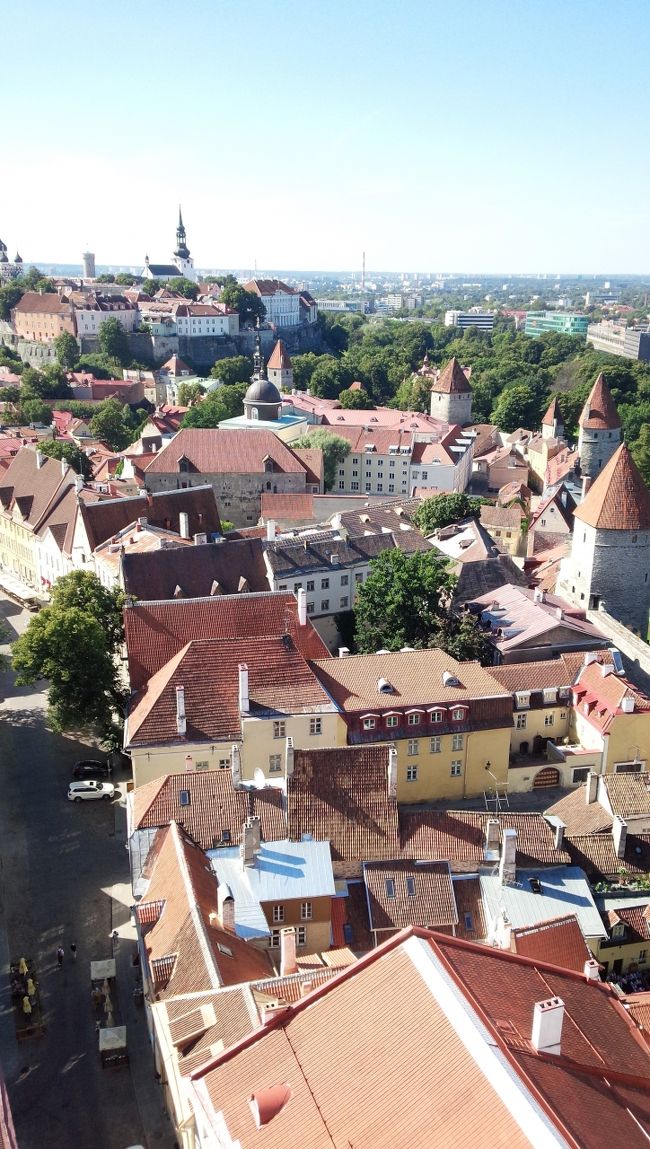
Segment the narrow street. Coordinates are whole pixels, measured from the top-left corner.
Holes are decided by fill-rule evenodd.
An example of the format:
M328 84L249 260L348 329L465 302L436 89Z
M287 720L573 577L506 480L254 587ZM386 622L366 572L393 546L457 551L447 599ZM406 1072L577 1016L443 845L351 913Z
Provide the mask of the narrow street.
M0 1056L9 1091L20 1149L119 1149L138 1144L149 1146L167 1144L163 1123L146 1121L150 1137L143 1132L142 1111L157 1097L143 1011L134 1012L131 996L135 974L129 967L133 944L128 934L129 887L124 812L117 802L69 803L66 794L72 766L77 758L98 756L87 747L49 731L45 723L45 695L33 688L16 688L12 671L0 671ZM103 1070L100 1063L90 993L89 961L114 956L112 932L122 922L125 936L117 940L118 992L138 1058L131 1052L131 1066ZM34 959L45 1018L45 1035L17 1042L8 979L8 963L23 956ZM10 642L25 628L31 616L0 596L0 617L5 621ZM56 950L60 944L66 949L63 969L58 968ZM139 1098L133 1083L139 1071L145 1084ZM123 792L126 775L118 773L114 780ZM77 961L73 961L69 945L77 944Z

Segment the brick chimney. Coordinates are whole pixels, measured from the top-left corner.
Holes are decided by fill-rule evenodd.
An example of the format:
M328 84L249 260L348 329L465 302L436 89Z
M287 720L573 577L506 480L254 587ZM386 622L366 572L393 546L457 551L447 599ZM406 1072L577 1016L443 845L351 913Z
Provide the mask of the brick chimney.
M176 686L176 719L177 731L179 735L186 735L186 729L185 699L183 686Z
M514 882L516 874L516 857L517 831L512 828L507 828L503 830L501 850L501 855L499 865L499 877L502 884L510 882Z
M612 829L612 835L614 850L617 858L622 860L625 856L626 848L627 824L618 814L613 818Z
M284 977L298 972L298 967L296 957L296 930L292 927L281 929L280 936L280 948L281 952L280 965L280 976Z
M534 1048L539 1052L559 1056L561 1052L561 1039L565 1007L563 1001L558 996L541 1002L535 1002L534 1008L531 1041Z
M219 923L223 929L235 934L235 904L233 896L229 886L225 883L220 883L217 890L218 908L218 917Z
M249 674L247 664L239 664L238 670L239 674L239 709L241 715L246 715L250 712L249 689Z
M592 958L585 961L583 970L586 981L600 981L599 962Z

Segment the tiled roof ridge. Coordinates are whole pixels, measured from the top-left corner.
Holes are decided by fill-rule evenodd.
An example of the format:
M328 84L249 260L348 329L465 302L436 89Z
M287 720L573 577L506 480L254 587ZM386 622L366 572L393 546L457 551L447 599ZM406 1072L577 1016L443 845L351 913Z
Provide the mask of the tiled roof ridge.
M599 428L610 429L620 428L621 422L613 399L602 370L598 375L584 406L579 418L579 427L586 427L594 426Z
M575 518L597 529L632 530L645 530L650 528L650 493L626 443L622 443L597 477L574 514Z
M431 388L431 392L454 393L471 393L472 388L466 375L456 356L452 356L441 372L438 378L433 384Z
M532 1049L518 1049L518 1057L529 1057L553 1066L567 1069L581 1075L591 1076L606 1082L609 1081L635 1088L650 1090L650 1069L647 1076L639 1076L615 1069L608 1063L604 1062L600 1065L577 1061L563 1054L551 1054L541 1051L536 1051ZM532 1091L536 1088L528 1079L526 1072L527 1086ZM629 1108L628 1102L624 1099L620 1102L625 1108ZM633 1035L637 1038L636 1028L630 1027ZM643 1048L647 1051L647 1045L642 1041ZM625 1016L629 1018L629 1014L624 1010ZM617 999L615 1003L618 1007L620 1003ZM521 1071L521 1062L518 1063Z
M184 847L184 837L176 821L172 820L169 824L169 831L172 835L180 871L187 896L188 904L196 935L213 988L219 988L223 983L213 953L206 936L204 920L197 903L196 894ZM187 840L187 844L191 845L194 850L199 848ZM215 905L216 899L217 882L215 877Z
M556 421L562 419L561 409L557 395L555 395L551 401L542 420L542 425L551 425Z
M512 926L512 934L521 935L528 933L550 928L568 922L572 922L576 920L576 913L566 913L555 917L546 919L542 921L529 925L517 927Z

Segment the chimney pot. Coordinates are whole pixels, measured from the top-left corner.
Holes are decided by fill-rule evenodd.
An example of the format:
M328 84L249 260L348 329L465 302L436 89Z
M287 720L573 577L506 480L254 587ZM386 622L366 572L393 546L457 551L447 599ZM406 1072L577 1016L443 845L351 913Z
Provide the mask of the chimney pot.
M233 786L236 789L240 787L242 782L241 751L240 747L236 744L231 744L231 770Z
M298 613L298 621L300 626L305 626L307 619L307 612L306 591L302 588L297 591Z
M285 776L287 780L294 773L294 739L289 735L286 740L285 759Z
M266 535L267 541L274 541L276 537L276 522L273 520L268 520L266 526Z
M587 981L596 981L600 980L599 963L594 959L592 958L585 961L583 969L585 977Z
M254 866L256 854L261 850L261 822L259 817L250 817L244 822L240 852L244 866Z
M235 905L233 896L230 888L225 882L218 885L217 896L218 913L216 916L223 929L235 934ZM212 915L211 913L210 919L212 925Z
M627 824L618 814L613 818L612 829L612 836L615 854L618 859L622 859L625 857L626 847Z
M182 538L186 539L190 539L189 524L189 516L187 512L179 512L179 532Z
M539 1052L559 1056L561 1052L561 1039L565 1006L561 998L555 997L541 1002L535 1002L534 1008L531 1041L534 1048Z
M397 798L397 748L393 745L388 746L388 792L389 798Z
M555 849L559 850L563 847L564 836L566 828L565 824L561 822L557 822L555 829Z
M587 805L591 804L596 801L598 789L598 775L592 771L590 771L585 785L585 800Z
M338 648L338 654L339 658L344 658L350 656L350 649L344 646Z
M176 718L177 730L180 735L186 735L186 714L185 709L184 686L176 686Z

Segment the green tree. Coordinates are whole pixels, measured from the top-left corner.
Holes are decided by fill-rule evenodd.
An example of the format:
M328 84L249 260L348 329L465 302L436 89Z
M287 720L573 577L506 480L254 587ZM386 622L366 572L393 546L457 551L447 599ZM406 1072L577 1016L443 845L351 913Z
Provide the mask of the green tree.
M216 428L222 421L244 414L243 399L247 389L247 384L236 384L217 388L207 394L203 401L190 409L183 418L182 427Z
M262 321L266 315L266 310L260 297L254 293L246 291L242 286L236 282L227 282L222 289L220 296L220 301L239 314L241 324L256 323L258 319Z
M641 427L638 438L632 445L631 452L636 463L647 486L650 486L650 423L644 422Z
M199 290L198 285L184 277L179 276L171 278L166 285L169 290L177 293L190 300L196 300L198 296Z
M24 401L21 394L21 415L24 422L29 425L34 424L42 424L46 426L50 425L52 420L52 408L42 400L35 398Z
M99 324L98 339L100 350L103 355L116 360L123 367L128 366L131 360L131 356L127 334L122 326L116 318L110 317Z
M362 388L357 390L347 389L342 390L339 394L339 398L342 408L348 409L369 410L375 407L371 397L365 389Z
M43 275L41 271L34 267L32 267L20 277L20 283L22 291L35 291L48 294L56 292L56 287L52 279Z
M413 517L416 524L423 533L429 534L452 523L458 522L466 518L479 516L483 499L469 496L464 493L451 493L431 496L423 500Z
M368 578L358 589L354 610L356 648L363 653L371 653L383 649L395 651L406 645L426 647L438 636L442 619L447 617L449 604L456 581L445 563L432 552L405 553L396 547L379 555L372 563Z
M538 425L541 417L540 406L540 397L544 401L548 402L548 393L541 396L530 384L516 384L505 388L499 397L491 415L491 420L501 430L505 432L512 432L521 427L528 428L533 428Z
M71 333L64 331L53 341L53 345L57 360L60 366L65 370L73 370L76 366L79 360L79 348L77 341Z
M313 373L319 361L319 356L312 352L306 352L306 353L292 357L292 363L294 386L298 389L303 390L307 390L310 384Z
M178 388L178 402L180 406L190 406L197 398L205 393L205 387L197 382L192 383L181 383Z
M11 311L23 296L25 288L20 285L18 281L11 281L0 288L0 319L8 322L11 318Z
M54 439L40 442L39 448L43 454L56 459L64 459L72 469L86 480L92 479L93 469L90 458L75 444Z
M104 401L90 420L90 430L96 438L106 443L112 450L121 451L129 445L132 437L132 428L129 424L129 409L124 407L117 399L111 398Z
M250 382L253 371L253 360L247 356L242 355L222 359L216 361L211 371L211 377L220 381L225 385Z
M98 379L113 379L122 377L122 367L119 361L102 353L90 353L80 357L77 368L80 371L86 371L94 375Z
M351 450L350 443L342 437L324 428L319 428L301 437L296 446L307 448L315 448L323 451L324 484L326 490L331 490L334 485L339 464L347 457Z
M312 374L309 386L310 394L322 398L337 398L341 390L346 387L354 380L350 371L343 362L330 355L321 356Z
M92 572L76 571L59 579L53 587L51 604L32 618L28 627L13 646L13 665L19 685L30 685L42 678L48 679L48 719L55 730L91 733L113 746L119 745L120 731L119 717L128 693L120 684L117 659L123 639L122 616L123 596L120 590L106 590Z

